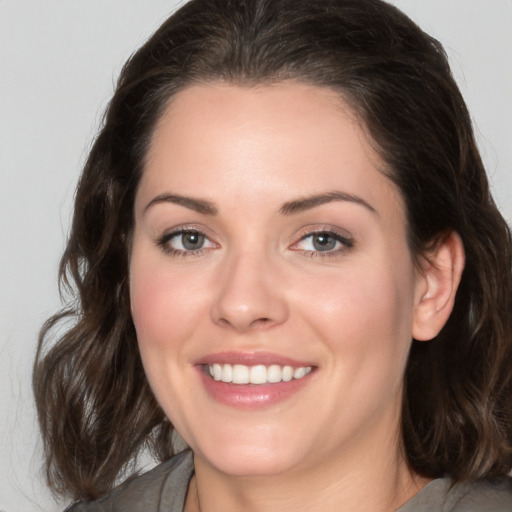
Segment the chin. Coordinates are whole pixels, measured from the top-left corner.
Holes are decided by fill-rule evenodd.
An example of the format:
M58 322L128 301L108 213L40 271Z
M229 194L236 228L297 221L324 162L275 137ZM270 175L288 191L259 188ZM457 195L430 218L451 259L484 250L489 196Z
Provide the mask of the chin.
M191 441L190 445L195 455L220 472L234 476L270 476L289 471L300 462L300 452L294 444L292 439L287 440L277 433L268 432L263 436L249 430L246 435L241 436L239 432L227 432L223 435L214 435L206 442L195 443Z
M222 451L222 453L200 454L195 455L201 457L207 457L207 463L215 468L222 473L237 477L258 477L273 476L288 472L295 464L289 457L281 456L268 450L258 450L256 446L252 450L248 449L238 449L234 445L232 448Z

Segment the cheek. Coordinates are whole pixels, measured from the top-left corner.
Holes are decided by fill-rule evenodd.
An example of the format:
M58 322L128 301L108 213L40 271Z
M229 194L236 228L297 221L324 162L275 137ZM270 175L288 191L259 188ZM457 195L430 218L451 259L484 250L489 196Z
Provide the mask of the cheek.
M189 336L195 325L194 320L202 309L200 287L194 279L186 278L178 273L171 273L157 264L152 264L148 261L140 262L141 258L133 259L130 271L130 287L132 315L142 353L147 352L146 348L157 348L161 350L172 350Z
M170 272L168 264L164 259L133 255L130 269L130 287L132 316L136 331L140 354L147 377L154 394L169 418L181 398L175 391L184 389L183 373L188 367L188 354L192 348L190 341L194 336L198 323L198 317L202 315L200 300L199 285L194 279L186 278L175 272Z
M412 280L406 272L396 273L387 266L374 262L370 265L363 264L359 267L351 266L345 271L334 272L326 278L321 280L311 279L300 295L302 303L301 308L309 324L314 325L331 350L340 355L337 359L338 364L343 365L374 362L375 366L379 367L386 363L394 371L397 364L402 367L407 354L411 338L411 333L414 289Z

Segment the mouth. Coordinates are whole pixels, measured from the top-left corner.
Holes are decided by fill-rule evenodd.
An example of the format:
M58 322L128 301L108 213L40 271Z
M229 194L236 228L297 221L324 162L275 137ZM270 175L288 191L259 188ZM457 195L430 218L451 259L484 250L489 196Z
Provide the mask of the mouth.
M317 373L317 367L306 361L300 361L269 353L233 352L225 352L211 355L194 363L198 371L205 390L216 402L232 407L246 409L259 409L269 407L282 402L297 394L312 381L312 377Z
M312 371L312 366L304 366L294 367L290 365L280 365L276 364L266 365L260 364L251 366L240 364L228 364L215 363L202 366L204 373L219 382L230 383L242 385L247 384L259 385L274 384L302 379Z

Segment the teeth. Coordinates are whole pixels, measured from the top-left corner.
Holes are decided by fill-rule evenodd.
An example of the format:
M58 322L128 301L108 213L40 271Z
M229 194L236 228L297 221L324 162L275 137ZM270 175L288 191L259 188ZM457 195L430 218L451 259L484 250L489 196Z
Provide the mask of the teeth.
M266 383L268 379L268 375L267 368L263 365L258 365L256 366L250 367L249 372L249 382L253 384L262 384Z
M249 367L242 365L237 364L233 365L232 376L232 380L226 380L226 382L232 382L236 384L248 384L250 381L249 371ZM227 370L227 372L229 377L229 370L232 365L225 364L223 368L223 378Z
M289 366L284 366L282 372L282 380L286 382L288 382L292 380L293 378L293 374L294 372L293 367Z
M293 373L293 378L298 379L299 379L303 377L306 375L306 368L304 367L298 367L300 368L296 368Z
M272 365L268 367L267 372L267 379L269 383L276 383L281 381L282 374L282 370L281 366L277 365Z
M215 363L207 367L210 375L214 380L228 383L241 384L264 384L271 383L288 382L294 379L301 379L312 371L312 367L293 367L288 365L282 366L273 364L269 366L261 365L249 366L238 364L233 365L229 364L221 364Z
M219 364L213 364L215 365L209 367L211 376L213 376L214 379L218 381L222 379L222 366Z
M221 380L228 383L233 381L234 373L234 369L231 365L225 364L222 369L222 371Z

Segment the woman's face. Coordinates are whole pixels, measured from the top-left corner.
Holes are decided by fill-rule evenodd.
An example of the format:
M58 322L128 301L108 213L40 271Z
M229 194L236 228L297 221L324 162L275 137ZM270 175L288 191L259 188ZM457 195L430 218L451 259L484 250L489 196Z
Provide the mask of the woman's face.
M190 87L176 95L156 128L135 202L135 225L130 271L132 311L144 367L153 391L166 414L194 451L198 460L231 475L265 475L317 467L321 463L371 457L383 446L398 446L403 377L420 289L406 241L404 203L396 188L377 168L379 162L346 105L331 90L295 83L256 87L242 87L220 83Z

